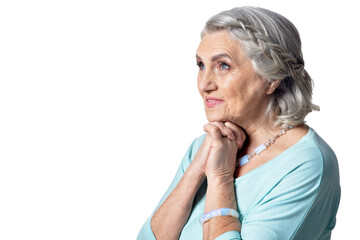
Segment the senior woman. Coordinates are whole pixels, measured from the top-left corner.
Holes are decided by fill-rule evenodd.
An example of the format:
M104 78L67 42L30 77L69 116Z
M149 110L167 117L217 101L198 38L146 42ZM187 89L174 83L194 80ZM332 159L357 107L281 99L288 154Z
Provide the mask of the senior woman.
M202 39L196 54L197 65L199 66L198 89L204 102L206 115L209 123L204 126L205 134L194 140L183 159L173 181L152 215L146 222L138 235L138 239L184 239L188 240L205 239L227 240L232 239L281 239L330 239L340 198L340 189L337 159L333 151L315 131L304 123L305 116L313 110L319 110L312 102L312 80L304 68L300 38L295 26L281 15L265 9L252 7L241 7L220 13L210 18L201 34Z

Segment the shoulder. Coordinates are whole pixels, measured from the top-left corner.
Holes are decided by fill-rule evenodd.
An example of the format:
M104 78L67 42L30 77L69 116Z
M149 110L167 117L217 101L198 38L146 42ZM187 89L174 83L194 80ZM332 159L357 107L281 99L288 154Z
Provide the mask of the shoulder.
M275 181L279 183L281 182L287 186L287 188L292 189L300 187L307 191L311 190L314 197L319 193L330 192L339 192L340 190L338 165L336 155L328 144L318 135L314 129L309 128L309 132L297 143L285 151L281 156L281 157L274 162L276 168L273 172Z
M339 170L337 158L333 150L320 136L316 131L311 128L309 130L309 135L306 142L308 142L310 148L315 152L316 152L316 159L313 159L313 162L317 160L322 167L322 172L323 178L332 178L332 183L337 183L333 181L339 181ZM324 179L327 180L329 179Z
M319 156L319 160L321 163L322 170L321 181L319 188L319 194L326 198L332 195L336 198L338 204L340 196L340 185L339 168L337 158L334 152L330 146L312 129L312 137L307 140L312 143L313 147L317 151Z
M337 158L333 150L332 149L314 130L310 128L309 131L311 131L311 135L308 139L309 143L312 143L313 148L316 148L319 153L321 156L324 168L327 170L331 168L338 168Z
M287 160L293 161L290 174L294 176L292 178L295 182L298 181L299 185L303 184L305 189L308 188L308 190L313 189L314 196L316 200L313 204L314 207L316 203L324 205L324 202L331 203L331 209L337 209L340 197L340 186L339 169L336 155L332 149L319 135L314 129L309 128L309 132L293 149L290 153L291 158Z
M337 170L338 168L337 160L336 156L334 152L331 148L317 133L313 128L309 128L309 132L297 143L292 147L288 149L285 153L293 166L294 167L307 166L312 167L312 171L322 174L327 174L329 170Z

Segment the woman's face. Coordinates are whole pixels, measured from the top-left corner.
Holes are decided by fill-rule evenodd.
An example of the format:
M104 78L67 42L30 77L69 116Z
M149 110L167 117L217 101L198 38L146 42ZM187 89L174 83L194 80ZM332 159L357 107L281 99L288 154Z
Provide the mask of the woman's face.
M250 61L245 55L240 44L230 36L227 31L221 31L219 32L211 33L204 36L198 48L196 57L199 68L198 79L198 89L204 101L206 115L209 122L218 121L224 122L229 121L236 123L242 127L250 121L256 121L263 120L263 116L269 100L268 95L269 83L254 72Z

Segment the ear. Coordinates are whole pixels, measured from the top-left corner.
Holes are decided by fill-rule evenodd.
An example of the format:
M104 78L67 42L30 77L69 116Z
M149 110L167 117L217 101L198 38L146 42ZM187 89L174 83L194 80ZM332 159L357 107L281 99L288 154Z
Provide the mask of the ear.
M271 94L272 94L279 85L280 84L282 79L275 79L277 80L273 80L272 82L269 82L267 87L265 91L266 93L270 95Z

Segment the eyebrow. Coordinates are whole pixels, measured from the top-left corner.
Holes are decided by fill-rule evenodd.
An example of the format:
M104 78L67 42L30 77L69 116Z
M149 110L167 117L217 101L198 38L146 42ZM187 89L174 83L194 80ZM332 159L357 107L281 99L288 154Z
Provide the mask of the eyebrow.
M221 53L216 55L215 55L211 57L211 61L213 62L218 60L220 58L227 58L231 60L232 58L226 53ZM196 57L198 60L202 60L201 59L197 54Z

